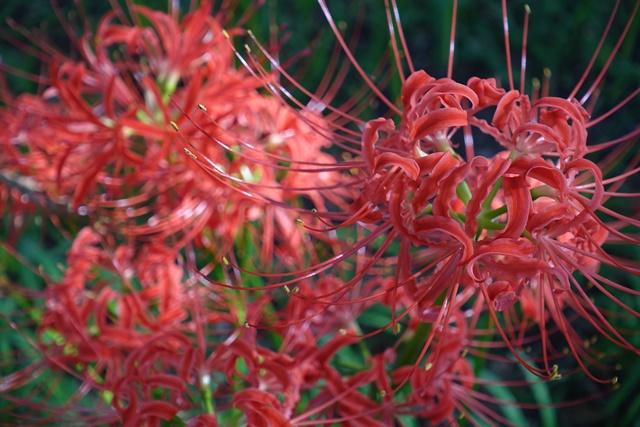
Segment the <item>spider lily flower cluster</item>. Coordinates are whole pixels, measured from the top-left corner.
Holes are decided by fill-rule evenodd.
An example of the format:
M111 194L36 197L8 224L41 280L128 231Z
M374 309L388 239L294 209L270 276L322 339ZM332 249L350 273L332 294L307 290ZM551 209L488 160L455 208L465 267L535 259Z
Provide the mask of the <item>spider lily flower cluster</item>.
M38 95L4 96L0 205L11 216L2 243L3 254L39 275L42 286L2 278L4 291L19 305L3 315L3 327L24 344L1 369L0 398L9 403L0 414L25 423L160 425L164 422L193 426L239 425L276 426L333 424L360 426L414 425L417 418L434 425L457 423L460 417L495 424L511 423L494 407L501 402L485 393L481 359L515 362L543 380L559 379L565 371L582 370L596 382L617 384L595 342L596 335L639 356L634 333L615 326L620 317L636 320L638 290L614 280L611 273L639 276L638 261L608 251L612 244L636 245L637 213L622 214L609 207L618 199L640 197L625 190L625 181L639 171L640 156L633 156L639 130L594 145L588 130L637 99L638 88L610 111L594 115L594 98L633 21L639 1L600 71L580 100L575 98L585 83L594 61L566 99L549 95L547 78L526 95L523 68L520 88L515 89L510 62L506 2L502 1L509 79L504 88L496 79L473 77L465 83L453 80L454 11L447 78L436 78L412 65L395 0L385 0L394 64L402 86L397 103L387 98L351 53L357 36L347 43L324 0L318 0L346 60L335 50L322 82L313 93L305 89L278 58L279 44L264 47L253 33L240 29L251 9L236 21L224 19L238 5L228 2L216 15L208 1L183 14L171 1L168 13L132 5L107 12L96 28L75 39L81 60L71 59L44 43L37 54L49 65L48 77L36 77L46 88ZM49 270L21 250L34 222L45 216L70 244L64 266ZM340 88L354 69L365 88L338 106ZM390 111L368 122L358 118L377 103ZM491 155L476 155L478 139L499 148ZM59 403L54 388L70 384L76 388ZM601 40L606 40L619 5L617 1ZM248 37L244 52L236 50L237 39ZM306 104L290 96L296 91L309 98ZM79 230L70 221L80 220L89 225ZM621 172L613 163L622 158L626 162ZM61 21L73 37L72 23Z

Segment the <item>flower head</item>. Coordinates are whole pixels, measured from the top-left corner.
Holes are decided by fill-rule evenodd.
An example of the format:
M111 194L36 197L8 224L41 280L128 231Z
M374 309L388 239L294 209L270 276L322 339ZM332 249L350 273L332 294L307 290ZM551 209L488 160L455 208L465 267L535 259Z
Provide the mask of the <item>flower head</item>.
M414 67L407 50L395 2L386 2L392 47L402 88L398 103L388 99L359 64L323 0L318 1L346 57L376 99L390 108L386 115L363 123L344 111L341 119L352 120L353 127L335 126L336 147L359 151L359 162L350 163L356 190L348 213L316 212L316 225L304 225L315 231L355 230L356 242L317 267L314 274L364 252L352 279L338 289L354 288L368 276L395 279L388 290L354 298L351 303L408 297L424 321L439 312L445 318L456 304L467 304L472 320L486 312L496 324L496 330L517 359L538 375L552 379L558 372L551 362L570 352L586 372L595 364L596 354L583 344L585 339L574 326L576 315L609 340L638 354L637 348L614 326L611 315L591 299L595 291L612 300L624 313L637 318L638 312L625 299L638 296L638 291L609 279L603 271L615 270L637 276L637 262L609 254L610 243L639 244L633 235L623 232L639 225L633 215L617 213L609 207L616 199L637 198L637 193L619 191L627 178L638 170L638 158L631 159L622 173L616 172L596 153L607 148L615 158L627 157L639 133L633 131L605 143L593 143L589 130L638 96L638 88L611 110L594 115L594 88L605 86L604 78L639 8L637 2L604 65L582 98L576 99L593 62L567 98L549 96L548 74L542 87L535 81L531 95L525 94L524 65L519 89L513 83L505 1L503 11L509 80L505 89L495 79L471 78L465 83L452 80L454 35L452 31L448 76L438 79ZM542 342L541 368L522 357L519 337L536 322ZM328 303L349 304L347 291L314 295ZM489 155L476 155L475 139L493 141L498 150ZM564 342L562 350L551 345L550 335L559 335ZM315 104L326 101L306 91ZM354 128L360 128L358 145L354 145ZM276 94L286 95L288 91L270 85ZM384 242L376 249L371 247L374 240ZM522 49L523 64L526 58L526 41ZM300 296L312 295L300 287ZM283 70L284 81L293 81ZM529 14L526 10L525 41ZM602 40L607 37L611 24L605 30ZM602 41L593 55L599 56ZM247 61L257 68L259 61ZM394 311L390 325L397 321ZM310 270L303 271L305 281ZM333 115L339 108L329 108Z

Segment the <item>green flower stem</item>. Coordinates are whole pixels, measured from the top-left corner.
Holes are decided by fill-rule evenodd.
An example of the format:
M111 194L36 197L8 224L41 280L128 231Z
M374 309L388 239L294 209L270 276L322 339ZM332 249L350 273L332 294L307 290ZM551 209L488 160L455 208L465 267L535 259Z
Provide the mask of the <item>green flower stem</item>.
M484 229L496 229L495 227L499 225L505 225L493 222L494 219L506 213L507 213L507 207L508 206L504 205L499 208L490 211L482 212L477 218L479 226Z
M464 204L466 206L467 206L470 199L471 199L472 195L471 191L466 181L462 181L461 183L456 186L456 193L457 195Z
M494 184L492 187L488 196L482 204L481 206L483 211L487 210L491 208L491 204L496 195L502 186L503 180L502 182L502 178L499 178Z
M215 415L213 404L213 398L212 391L210 385L210 379L208 383L206 383L202 379L200 383L201 387L201 395L205 409L206 413L211 415Z
M543 186L536 187L530 190L530 193L533 201L541 197L549 197L554 198L556 195L557 191L551 187L547 185L541 185Z

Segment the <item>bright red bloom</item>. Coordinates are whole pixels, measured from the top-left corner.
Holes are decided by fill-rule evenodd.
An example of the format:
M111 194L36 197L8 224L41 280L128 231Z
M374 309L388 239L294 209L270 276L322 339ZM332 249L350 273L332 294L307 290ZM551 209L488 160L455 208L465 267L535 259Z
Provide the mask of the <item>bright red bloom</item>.
M391 296L393 308L401 298L408 297L424 320L428 313L441 313L458 299L478 298L469 300L476 318L486 309L497 324L497 330L516 357L537 375L554 378L559 374L550 361L571 352L585 371L596 356L573 327L570 312L578 315L600 333L621 347L640 353L613 325L609 313L590 299L596 289L633 317L640 316L624 298L640 296L638 291L608 279L602 269L615 270L637 276L640 270L637 260L621 259L608 254L609 243L640 244L627 230L640 225L635 217L613 212L606 204L619 197L637 198L639 194L618 192L628 176L638 171L638 156L630 160L623 173L613 174L609 165L592 154L613 146L612 157L621 158L630 151L639 132L633 131L607 143L595 144L589 139L589 128L630 102L640 92L637 88L610 111L592 118L593 104L586 104L597 85L603 84L603 78L634 17L639 1L603 69L581 101L574 97L584 83L584 76L567 99L549 96L547 81L541 93L536 87L531 98L524 93L524 80L519 90L514 87L510 62L508 90L501 88L495 79L471 78L466 84L452 80L452 49L448 76L439 80L413 67L398 18L388 14L392 45L402 84L400 103L389 101L357 62L333 20L325 1L318 1L346 56L376 98L389 107L388 115L363 123L344 112L342 117L360 127L357 192L348 215L318 211L318 222L309 229L328 231L355 228L356 243L312 269L297 272L305 278L299 295L323 300L325 304L349 304L347 287L356 287L368 276L394 277L395 285L382 292L352 298L354 304ZM320 295L306 291L306 279L362 251L366 253L350 281ZM524 361L518 349L520 338L535 319L543 343L542 368ZM478 131L496 142L502 150L490 156L475 155L473 140ZM353 132L337 125L334 138L338 147L353 147ZM561 335L567 347L563 352L551 346L551 334ZM374 239L383 242L378 250L367 251ZM410 73L405 79L402 64L405 57ZM306 92L316 103L327 101ZM509 50L505 10L505 39ZM389 10L396 8L394 1L386 3ZM464 140L464 151L456 150ZM384 268L392 263L396 269ZM335 220L328 225L323 219Z

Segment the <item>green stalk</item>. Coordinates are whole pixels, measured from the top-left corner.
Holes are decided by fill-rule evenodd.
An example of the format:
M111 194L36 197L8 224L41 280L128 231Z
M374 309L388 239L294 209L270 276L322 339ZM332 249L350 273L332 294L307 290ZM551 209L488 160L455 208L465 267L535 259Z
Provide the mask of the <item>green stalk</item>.
M201 387L201 397L202 397L206 413L211 415L215 415L214 409L212 401L213 400L211 387L210 386L210 379L206 383L201 379L200 383Z
M461 183L456 186L456 194L465 205L466 206L471 198L472 194L468 185L465 180L461 182Z

